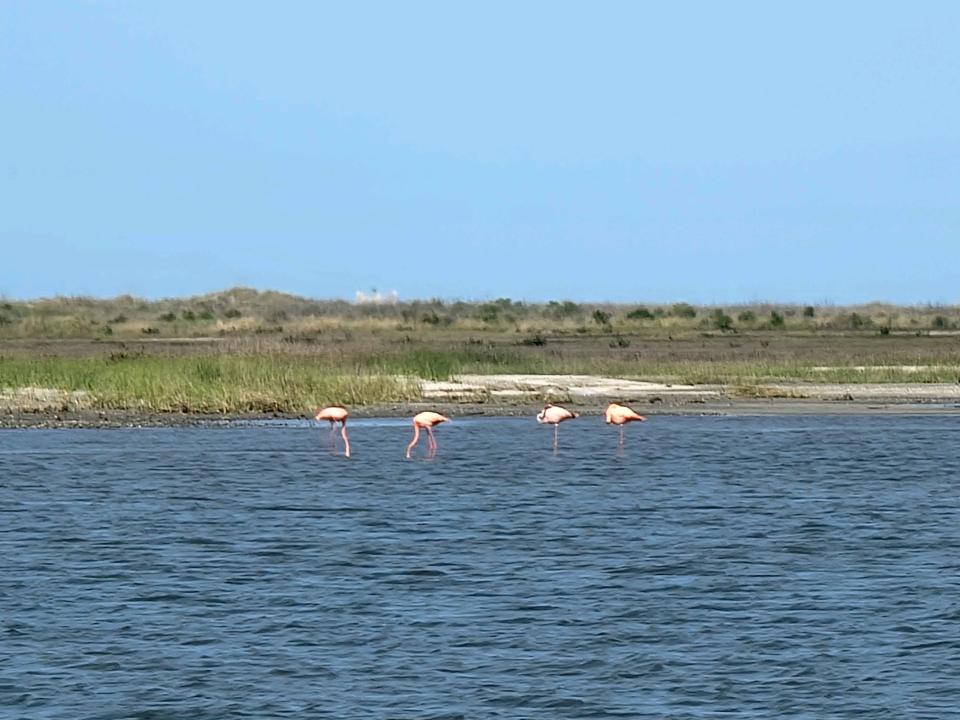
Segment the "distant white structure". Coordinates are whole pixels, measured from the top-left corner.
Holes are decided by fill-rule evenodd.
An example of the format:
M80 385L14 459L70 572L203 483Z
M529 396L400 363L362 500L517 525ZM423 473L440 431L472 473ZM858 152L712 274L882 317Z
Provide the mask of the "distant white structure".
M399 302L399 297L396 290L392 290L385 295L380 293L377 289L373 289L369 295L361 291L357 291L355 300L356 304L394 305Z

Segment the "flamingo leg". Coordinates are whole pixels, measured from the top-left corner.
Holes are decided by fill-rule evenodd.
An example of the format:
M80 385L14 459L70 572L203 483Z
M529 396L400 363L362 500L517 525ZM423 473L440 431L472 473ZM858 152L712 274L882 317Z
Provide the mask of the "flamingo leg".
M619 435L620 433L619 443L620 447L624 447L624 434L623 425L619 425Z
M345 448L345 457L350 458L350 446L347 433L346 426L346 422L345 420L341 422L341 435L343 439Z
M406 458L410 459L412 448L418 443L420 433L420 429L418 425L414 423L414 435L412 440L409 444L406 449Z
M329 420L330 428L329 439L331 450L336 451L336 446L335 423L333 420Z
M429 450L431 456L435 454L438 448L437 442L431 427L427 426L426 428L428 436Z
M558 433L559 423L555 423L557 424L554 424L555 431L554 440L554 444L553 446L554 450L558 450Z

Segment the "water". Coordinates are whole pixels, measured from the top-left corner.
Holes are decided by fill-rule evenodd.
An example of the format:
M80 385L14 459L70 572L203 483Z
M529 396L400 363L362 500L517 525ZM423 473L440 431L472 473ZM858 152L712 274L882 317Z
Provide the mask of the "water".
M960 704L960 428L954 417L661 418L628 429L625 449L598 418L582 418L560 427L560 453L551 452L552 431L525 419L464 419L438 429L439 455L404 461L407 421L351 422L352 460L329 454L316 428L298 424L189 429L0 432L0 718L227 718L956 718Z

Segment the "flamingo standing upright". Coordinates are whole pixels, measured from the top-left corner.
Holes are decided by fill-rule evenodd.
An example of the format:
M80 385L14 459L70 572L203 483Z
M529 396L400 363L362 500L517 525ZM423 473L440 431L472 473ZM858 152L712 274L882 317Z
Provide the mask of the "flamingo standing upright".
M555 430L554 439L554 450L558 450L558 428L560 423L572 419L577 418L579 415L562 407L548 403L540 413L536 416L538 423L545 424L553 424Z
M438 413L430 411L425 411L413 416L414 435L411 441L406 448L406 458L410 459L412 449L418 442L421 428L426 430L428 438L428 457L435 455L438 446L432 430L434 426L450 420L450 418Z
M646 418L637 413L632 409L624 405L616 403L610 403L605 413L605 419L607 424L619 425L620 437L619 443L622 448L624 443L623 426L628 423L636 421L643 422Z
M344 456L350 458L350 446L347 434L346 427L347 418L349 413L345 407L338 405L323 408L315 416L315 420L328 420L330 423L330 434L331 444L335 447L336 443L335 434L335 423L339 422L341 426L341 433L344 443L345 449Z

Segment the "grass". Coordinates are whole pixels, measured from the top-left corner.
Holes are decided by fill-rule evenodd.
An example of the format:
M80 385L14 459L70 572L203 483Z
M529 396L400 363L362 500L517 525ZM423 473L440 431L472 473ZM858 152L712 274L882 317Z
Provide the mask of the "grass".
M417 384L405 378L320 365L306 358L293 356L239 356L213 355L201 357L171 357L139 356L116 358L45 357L33 360L0 358L0 388L40 387L89 393L92 408L142 410L156 412L228 413L265 412L300 413L335 402L359 405L417 400L420 394Z
M419 401L419 379L446 379L459 374L594 374L681 384L719 384L733 387L736 395L756 397L804 397L802 387L786 390L769 387L777 383L800 382L858 383L863 382L960 382L960 368L944 366L912 371L896 366L859 369L853 366L824 369L809 364L749 362L628 362L612 359L531 356L495 349L442 351L418 349L331 360L293 354L162 356L151 355L80 357L0 358L0 389L49 388L82 393L91 408L160 412L219 413L303 413L334 402L355 406Z
M768 383L826 383L849 384L872 383L960 383L960 366L929 366L914 370L898 365L880 365L868 367L845 365L826 367L805 363L770 363L756 361L752 362L680 362L647 367L644 379L691 384L717 384L747 386Z
M482 303L424 301L379 305L313 300L278 293L236 288L225 292L191 298L148 301L126 296L112 299L57 298L18 302L0 300L0 390L35 387L80 392L94 407L162 412L302 412L331 402L366 405L418 400L420 379L444 380L459 374L563 374L598 375L684 384L723 384L744 395L785 392L777 383L960 383L960 307L871 305L852 307L766 305L703 307L681 302L667 305L578 304L566 300L534 305L505 299Z

